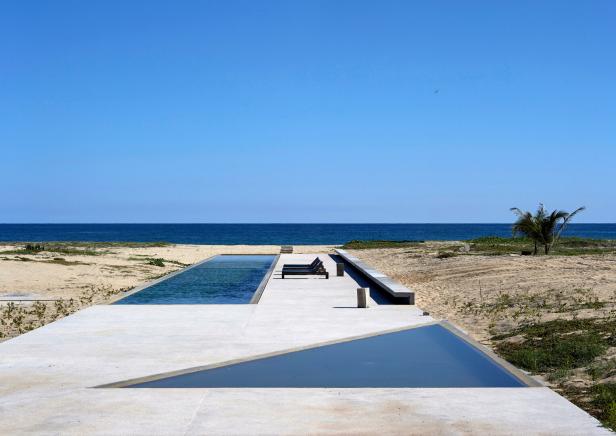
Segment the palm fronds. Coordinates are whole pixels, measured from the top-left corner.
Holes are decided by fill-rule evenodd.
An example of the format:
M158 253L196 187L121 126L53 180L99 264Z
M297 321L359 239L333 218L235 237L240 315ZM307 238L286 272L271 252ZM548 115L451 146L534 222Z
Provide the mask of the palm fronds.
M514 236L519 234L524 235L533 240L535 245L533 254L537 254L537 247L539 243L544 246L545 254L548 254L552 246L557 243L562 233L572 218L578 213L586 209L581 207L570 213L562 210L554 210L549 214L541 202L534 216L531 212L514 207L510 209L518 218L511 228Z

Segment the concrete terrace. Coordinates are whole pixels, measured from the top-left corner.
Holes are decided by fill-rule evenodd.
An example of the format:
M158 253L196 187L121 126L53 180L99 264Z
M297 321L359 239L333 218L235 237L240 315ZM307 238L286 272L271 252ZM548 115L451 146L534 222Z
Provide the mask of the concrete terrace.
M414 306L376 304L380 299L370 299L368 309L355 309L357 280L352 276L336 277L334 259L320 253L332 278L292 278L281 280L279 272L284 262L300 263L312 261L314 255L282 254L258 304L234 305L120 305L94 306L19 337L0 344L0 433L73 434L229 434L382 433L431 434L608 434L595 419L546 387L511 388L381 389L126 389L93 387L169 372L299 348L342 339L433 322Z

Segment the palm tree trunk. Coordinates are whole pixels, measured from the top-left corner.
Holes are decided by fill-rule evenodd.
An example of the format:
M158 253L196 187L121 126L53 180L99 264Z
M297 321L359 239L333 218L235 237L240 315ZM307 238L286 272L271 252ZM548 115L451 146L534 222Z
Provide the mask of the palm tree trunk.
M550 248L550 244L546 243L545 246L545 254L548 255L549 253Z
M536 239L534 242L534 248L533 255L537 255L538 249L538 245Z

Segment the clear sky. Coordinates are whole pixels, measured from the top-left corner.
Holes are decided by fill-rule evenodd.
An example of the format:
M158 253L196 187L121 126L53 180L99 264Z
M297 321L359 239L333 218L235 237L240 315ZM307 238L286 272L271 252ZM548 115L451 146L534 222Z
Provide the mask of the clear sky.
M533 209L540 200L552 208L589 207L576 222L616 222L616 1L287 1L44 1L5 0L0 3L0 222L511 222L510 206Z

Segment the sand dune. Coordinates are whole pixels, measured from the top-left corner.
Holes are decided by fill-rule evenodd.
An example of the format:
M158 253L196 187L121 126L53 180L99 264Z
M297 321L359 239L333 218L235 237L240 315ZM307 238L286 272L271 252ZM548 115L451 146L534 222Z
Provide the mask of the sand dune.
M549 308L561 301L563 305L596 301L606 303L603 308L590 311L581 310L569 310L558 313L558 317L585 316L604 316L613 312L616 299L616 255L549 256L503 256L463 255L442 259L435 257L440 245L427 243L416 248L353 250L353 254L416 291L416 304L436 317L449 319L466 329L476 338L485 342L494 334L506 327L526 321L531 317L536 321L552 319L557 315ZM539 299L546 302L544 310L532 311L531 299Z

